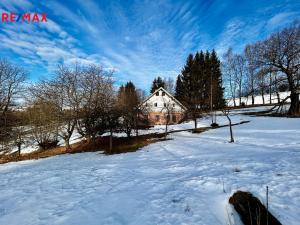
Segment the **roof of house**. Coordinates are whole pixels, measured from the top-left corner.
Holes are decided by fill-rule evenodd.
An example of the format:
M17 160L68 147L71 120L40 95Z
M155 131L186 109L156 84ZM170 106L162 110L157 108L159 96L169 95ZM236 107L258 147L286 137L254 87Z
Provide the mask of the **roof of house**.
M156 90L141 103L140 106L144 104L146 102L159 91L161 90L165 92L166 94L167 95L185 110L187 110L187 108L178 100L171 94L162 87L161 87Z

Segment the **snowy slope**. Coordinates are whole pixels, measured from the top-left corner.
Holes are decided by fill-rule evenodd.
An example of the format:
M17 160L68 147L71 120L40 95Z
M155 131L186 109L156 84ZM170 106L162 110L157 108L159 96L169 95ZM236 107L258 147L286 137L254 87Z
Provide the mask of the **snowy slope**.
M270 103L274 104L278 103L278 101L276 93L272 93L271 96L271 101L270 99L270 95L268 94L264 94L265 104L270 104ZM259 105L263 104L263 99L261 95L256 95L254 98L254 103L255 105ZM252 97L250 96L246 97L242 97L240 101L245 103L245 105L251 105L252 103ZM290 92L279 92L279 94L280 100L284 100L286 97L290 95ZM228 102L229 107L230 106L233 106L233 99L230 99ZM236 106L239 106L239 98L235 98L236 104ZM285 102L290 102L290 99L289 99Z
M36 151L39 149L38 144L38 143L33 140L31 136L26 137L26 144L22 146L21 153L28 153ZM193 121L190 121L179 124L169 125L168 127L168 131L171 131L187 129L193 129L194 127L194 123ZM156 126L143 130L139 130L139 135L147 134L152 133L164 133L165 131L165 125L156 125ZM198 127L209 127L211 123L211 117L209 116L204 117L206 118L199 119L199 122ZM79 142L83 139L79 133L75 130L72 135L70 139L70 144L74 143ZM221 125L223 125L227 123L227 121L226 117L221 116L217 122ZM116 132L112 135L120 137L125 137L128 135L124 132L116 133ZM62 138L58 137L59 142L58 145L61 146L65 146L65 144ZM17 146L13 146L12 149L11 153L16 151L18 150ZM132 135L135 136L135 132L136 131L132 130ZM111 134L108 132L103 134L103 136L107 135ZM261 109L261 107L256 107L257 109ZM0 148L1 150L1 146L0 144Z
M229 196L236 190L247 190L252 192L264 202L266 184L270 189L270 208L283 224L295 225L300 223L300 210L300 119L296 119L261 117L249 117L235 114L234 121L251 120L249 123L233 127L236 143L228 143L229 136L228 127L212 130L199 134L194 134L187 132L174 133L169 136L174 140L152 144L137 152L110 156L105 156L98 153L87 153L59 156L42 160L0 165L0 224L10 225L21 224L32 225L49 224L89 225L98 224L105 225L112 224L151 225L155 224L168 225L190 224L223 225L229 224L226 210L231 211L227 203Z

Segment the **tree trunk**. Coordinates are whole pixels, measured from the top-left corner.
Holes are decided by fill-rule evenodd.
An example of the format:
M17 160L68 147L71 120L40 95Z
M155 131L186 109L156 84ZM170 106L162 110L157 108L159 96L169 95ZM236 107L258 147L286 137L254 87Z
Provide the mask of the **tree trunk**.
M236 103L235 96L233 99L234 107L236 107Z
M126 129L127 138L130 138L131 134L131 129L126 128L128 129Z
M280 95L278 91L276 93L277 95L277 99L279 105L280 102Z
M252 105L256 104L255 103L254 92L255 94L254 87L254 82L252 77L251 82L251 91Z
M86 134L85 137L87 143L90 143L91 141L91 136Z
M229 121L230 132L230 136L231 138L230 143L233 143L234 141L232 128L232 124L230 119L229 118L230 123Z
M136 137L138 137L138 119L136 115L135 122L135 129Z
M63 141L65 141L66 148L66 152L69 152L71 149L70 144L70 140L71 139L67 138Z
M21 154L21 143L19 143L17 144L18 148L18 156L22 155Z
M165 139L167 137L168 125L168 123L166 123L165 128Z
M230 118L227 114L226 116L229 122L230 134L230 143L233 143L234 141L232 127L232 123Z
M288 115L300 115L300 107L299 94L297 93L291 92L290 99L291 97L291 102L290 107L288 113Z
M254 96L253 92L251 97L252 99L252 105L254 105L255 101Z
M263 105L265 104L264 92L263 89L261 93L262 97Z
M91 140L93 144L94 143L96 142L96 134L92 134Z
M197 118L195 116L194 121L195 129L197 129Z
M215 110L214 113L214 123L217 123L217 115Z
M269 100L269 104L272 104L272 95L270 91L270 97L269 95L270 99Z
M112 137L113 137L113 133L111 129L110 132L110 136L109 149L110 153L112 153L112 147L113 143L111 142L113 142Z
M270 72L270 78L269 83L270 81L269 86L269 104L272 104L272 75Z

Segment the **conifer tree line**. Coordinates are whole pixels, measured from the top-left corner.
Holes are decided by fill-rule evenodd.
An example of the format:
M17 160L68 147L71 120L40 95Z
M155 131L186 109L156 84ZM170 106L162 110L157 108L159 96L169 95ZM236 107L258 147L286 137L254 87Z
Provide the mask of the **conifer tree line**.
M196 118L201 114L210 111L211 109L214 110L224 107L225 103L224 97L223 95L224 89L222 86L222 77L220 61L215 51L214 50L211 52L206 51L205 53L202 51L198 52L197 51L195 55L191 54L188 57L186 63L183 68L181 72L178 76L176 81L175 96L178 100L182 102L188 109L189 117L193 118L195 122L195 128L196 126Z
M155 77L154 80L153 80L151 88L150 93L154 93L155 91L161 87L165 88L165 86L166 86L164 81L163 80L159 75L156 79Z
M171 77L165 78L167 77L163 78L159 76L155 78L154 79L150 89L150 93L154 93L155 91L161 87L168 91L169 93L174 94L174 81Z

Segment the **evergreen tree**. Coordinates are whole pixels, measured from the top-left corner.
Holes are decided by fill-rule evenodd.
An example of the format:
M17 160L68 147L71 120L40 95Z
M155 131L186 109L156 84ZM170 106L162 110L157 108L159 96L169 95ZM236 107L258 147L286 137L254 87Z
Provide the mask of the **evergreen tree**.
M183 101L184 97L184 92L183 87L182 76L179 74L177 77L175 91L175 98L179 100L179 101Z
M179 100L183 102L187 108L189 117L193 118L195 123L195 127L197 127L198 108L199 104L199 87L200 83L201 83L198 75L199 67L200 56L198 52L195 56L195 57L191 54L188 56L186 64L183 69L182 68L181 74L179 77L180 81L177 80L181 86L182 87L178 86L176 88L176 96L179 96Z
M195 127L197 126L197 122L196 118L202 113L211 109L211 103L214 109L220 108L225 105L225 101L223 97L223 91L221 73L220 66L220 62L214 50L213 50L211 54L207 51L204 55L203 51L197 52L194 57L191 53L187 59L186 64L183 68L180 75L178 75L176 83L175 94L176 98L182 102L188 108L188 112L189 116L193 118L195 122Z
M182 79L182 83L183 91L182 89L183 94L183 98L180 100L183 101L187 106L191 97L191 92L190 92L192 81L192 73L194 62L194 58L192 54L190 54L187 59L187 60L186 64L181 72Z
M130 137L131 133L132 130L137 127L137 112L138 108L139 100L138 94L134 84L130 81L129 82L128 81L124 87L123 85L119 88L118 95L118 101L119 111L121 112L122 122L121 127L123 130L127 135L127 137Z
M161 87L165 88L166 85L165 84L164 80L159 76L153 80L150 92L153 93L158 89Z
M210 56L210 70L212 74L212 93L213 103L214 109L219 109L224 107L225 106L224 91L222 80L221 65L216 53L215 50L213 50Z

